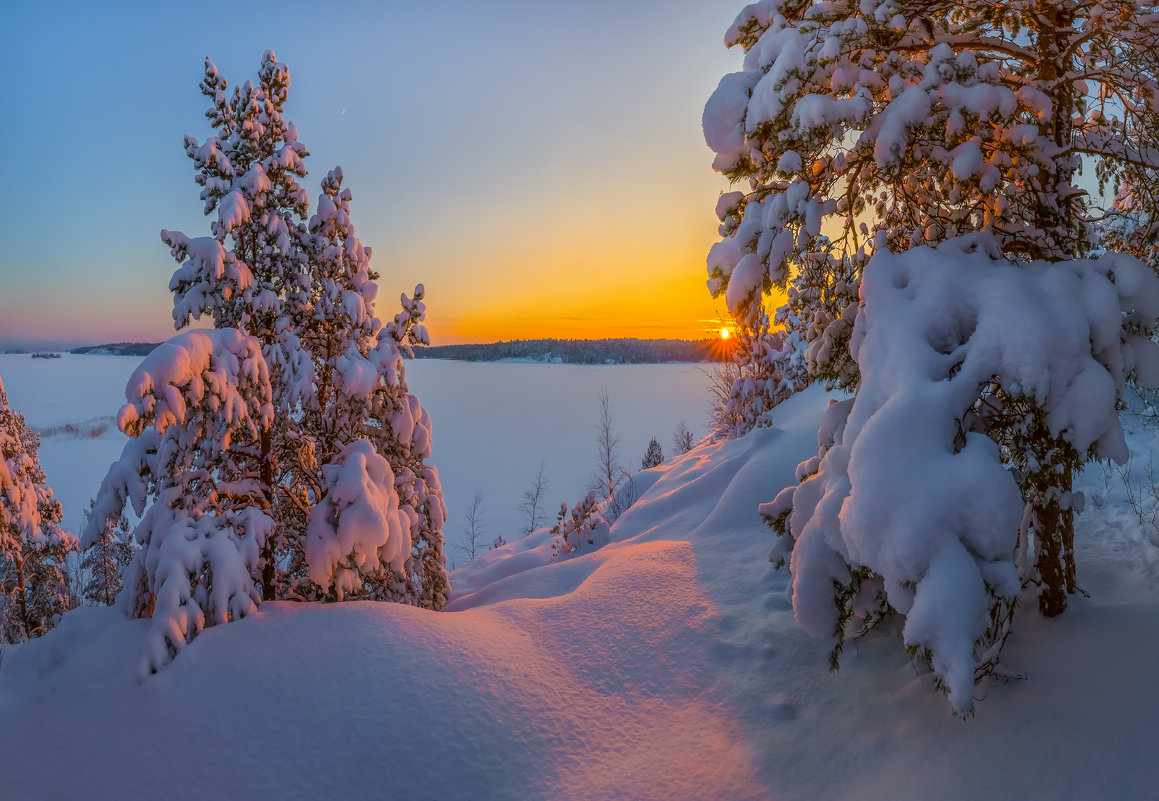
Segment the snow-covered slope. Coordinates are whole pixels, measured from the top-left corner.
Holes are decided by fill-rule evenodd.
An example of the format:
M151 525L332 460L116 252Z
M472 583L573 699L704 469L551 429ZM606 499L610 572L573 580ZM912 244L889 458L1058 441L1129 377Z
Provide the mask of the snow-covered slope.
M901 657L892 631L879 631L849 645L841 673L828 674L826 646L809 639L792 620L786 573L773 571L766 560L772 537L754 511L791 480L797 462L815 452L817 419L827 396L813 389L779 407L776 426L719 446L706 445L641 477L652 484L614 526L612 544L553 563L545 531L486 554L452 575L456 598L442 614L388 604L266 605L250 619L208 630L163 671L138 685L135 669L149 621L123 621L114 610L78 610L42 639L5 652L0 674L0 798L94 798L285 799L331 797L430 799L892 799L1155 798L1159 769L1152 756L1159 695L1152 680L1159 661L1159 592L1155 535L1126 508L1121 481L1096 467L1083 479L1092 510L1080 518L1080 578L1091 599L1078 598L1064 617L1046 622L1026 603L1006 652L1008 665L1029 679L978 686L978 715L965 722L952 718L929 680ZM1137 448L1152 441L1149 426L1132 417L1128 436Z

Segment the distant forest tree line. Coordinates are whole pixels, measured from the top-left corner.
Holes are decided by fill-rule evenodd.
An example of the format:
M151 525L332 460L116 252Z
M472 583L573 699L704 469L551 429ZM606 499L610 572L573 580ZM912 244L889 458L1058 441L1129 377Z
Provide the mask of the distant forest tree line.
M724 359L714 340L683 340L667 339L607 338L594 340L556 339L516 340L485 344L471 344L415 347L415 358L447 359L469 361L496 361L504 359L529 359L574 364L627 364L718 361Z
M716 339L691 340L620 338L607 338L594 340L568 339L544 339L501 341L497 343L445 345L413 348L415 358L445 359L480 362L507 359L524 359L571 364L629 364L722 361L731 357L718 346ZM112 343L74 348L72 354L146 356L161 343Z

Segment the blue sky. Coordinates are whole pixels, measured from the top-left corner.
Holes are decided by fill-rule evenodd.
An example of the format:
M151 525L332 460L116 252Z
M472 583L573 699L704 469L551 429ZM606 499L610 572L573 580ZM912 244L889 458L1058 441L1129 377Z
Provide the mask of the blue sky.
M721 309L704 288L704 256L716 233L712 207L725 182L712 171L699 126L702 106L722 74L737 68L741 54L724 50L722 36L743 3L719 0L560 3L496 2L199 5L162 3L4 3L0 8L0 65L3 69L0 180L0 347L159 339L172 335L168 279L175 267L157 234L162 227L202 236L208 231L181 137L210 135L197 85L207 55L232 84L255 78L262 51L271 47L292 72L289 114L311 154L306 184L313 197L326 170L339 163L354 194L352 217L381 274L380 314L393 314L392 298L422 280L428 288L429 327L436 343L536 336L696 336Z

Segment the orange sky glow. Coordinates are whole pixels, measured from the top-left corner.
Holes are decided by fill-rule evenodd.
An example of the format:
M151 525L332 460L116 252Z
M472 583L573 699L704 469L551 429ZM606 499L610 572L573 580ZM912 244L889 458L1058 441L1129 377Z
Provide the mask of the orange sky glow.
M574 30L569 37L539 37L545 23L520 5L453 2L409 8L386 3L361 9L353 26L339 15L305 31L298 24L271 25L254 7L230 31L165 25L165 36L153 35L161 20L125 14L104 38L88 35L110 13L101 6L80 6L69 20L71 61L44 63L39 54L60 36L60 20L28 3L11 9L10 28L28 33L0 56L16 79L4 85L5 103L38 123L5 129L5 151L22 155L2 165L8 186L37 186L37 204L17 192L0 199L0 215L10 230L0 262L0 348L69 347L118 341L159 341L174 335L168 282L176 266L157 234L163 228L205 237L210 232L182 141L211 135L197 86L208 54L232 86L254 78L263 49L273 47L292 73L287 112L309 152L304 186L312 200L326 171L341 164L353 197L350 216L379 273L378 316L386 321L396 312L398 294L424 283L432 344L539 338L715 338L728 312L706 289L705 257L718 235L713 209L727 182L713 170L700 125L704 104L722 75L739 67L740 53L727 51L721 40L738 9L732 0L697 0L665 5L663 15L636 4L609 4L589 16L541 8ZM75 119L83 120L86 142L117 142L133 118L133 169L75 146ZM438 58L431 59L430 30L459 31ZM139 115L138 97L165 97L164 112ZM317 41L350 38L338 63ZM76 72L73 62L100 67Z

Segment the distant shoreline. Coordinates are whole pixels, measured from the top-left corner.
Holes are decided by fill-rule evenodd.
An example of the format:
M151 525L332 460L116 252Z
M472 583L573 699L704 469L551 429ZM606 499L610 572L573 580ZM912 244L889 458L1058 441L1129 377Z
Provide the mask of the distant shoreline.
M592 339L564 339L511 340L492 343L427 346L414 346L415 359L438 359L473 362L513 361L539 363L599 365L679 363L695 363L721 361L722 355L712 339L694 340L619 338ZM67 352L78 355L146 356L162 343L134 343L121 342L73 348ZM30 354L30 350L8 350L9 354Z

